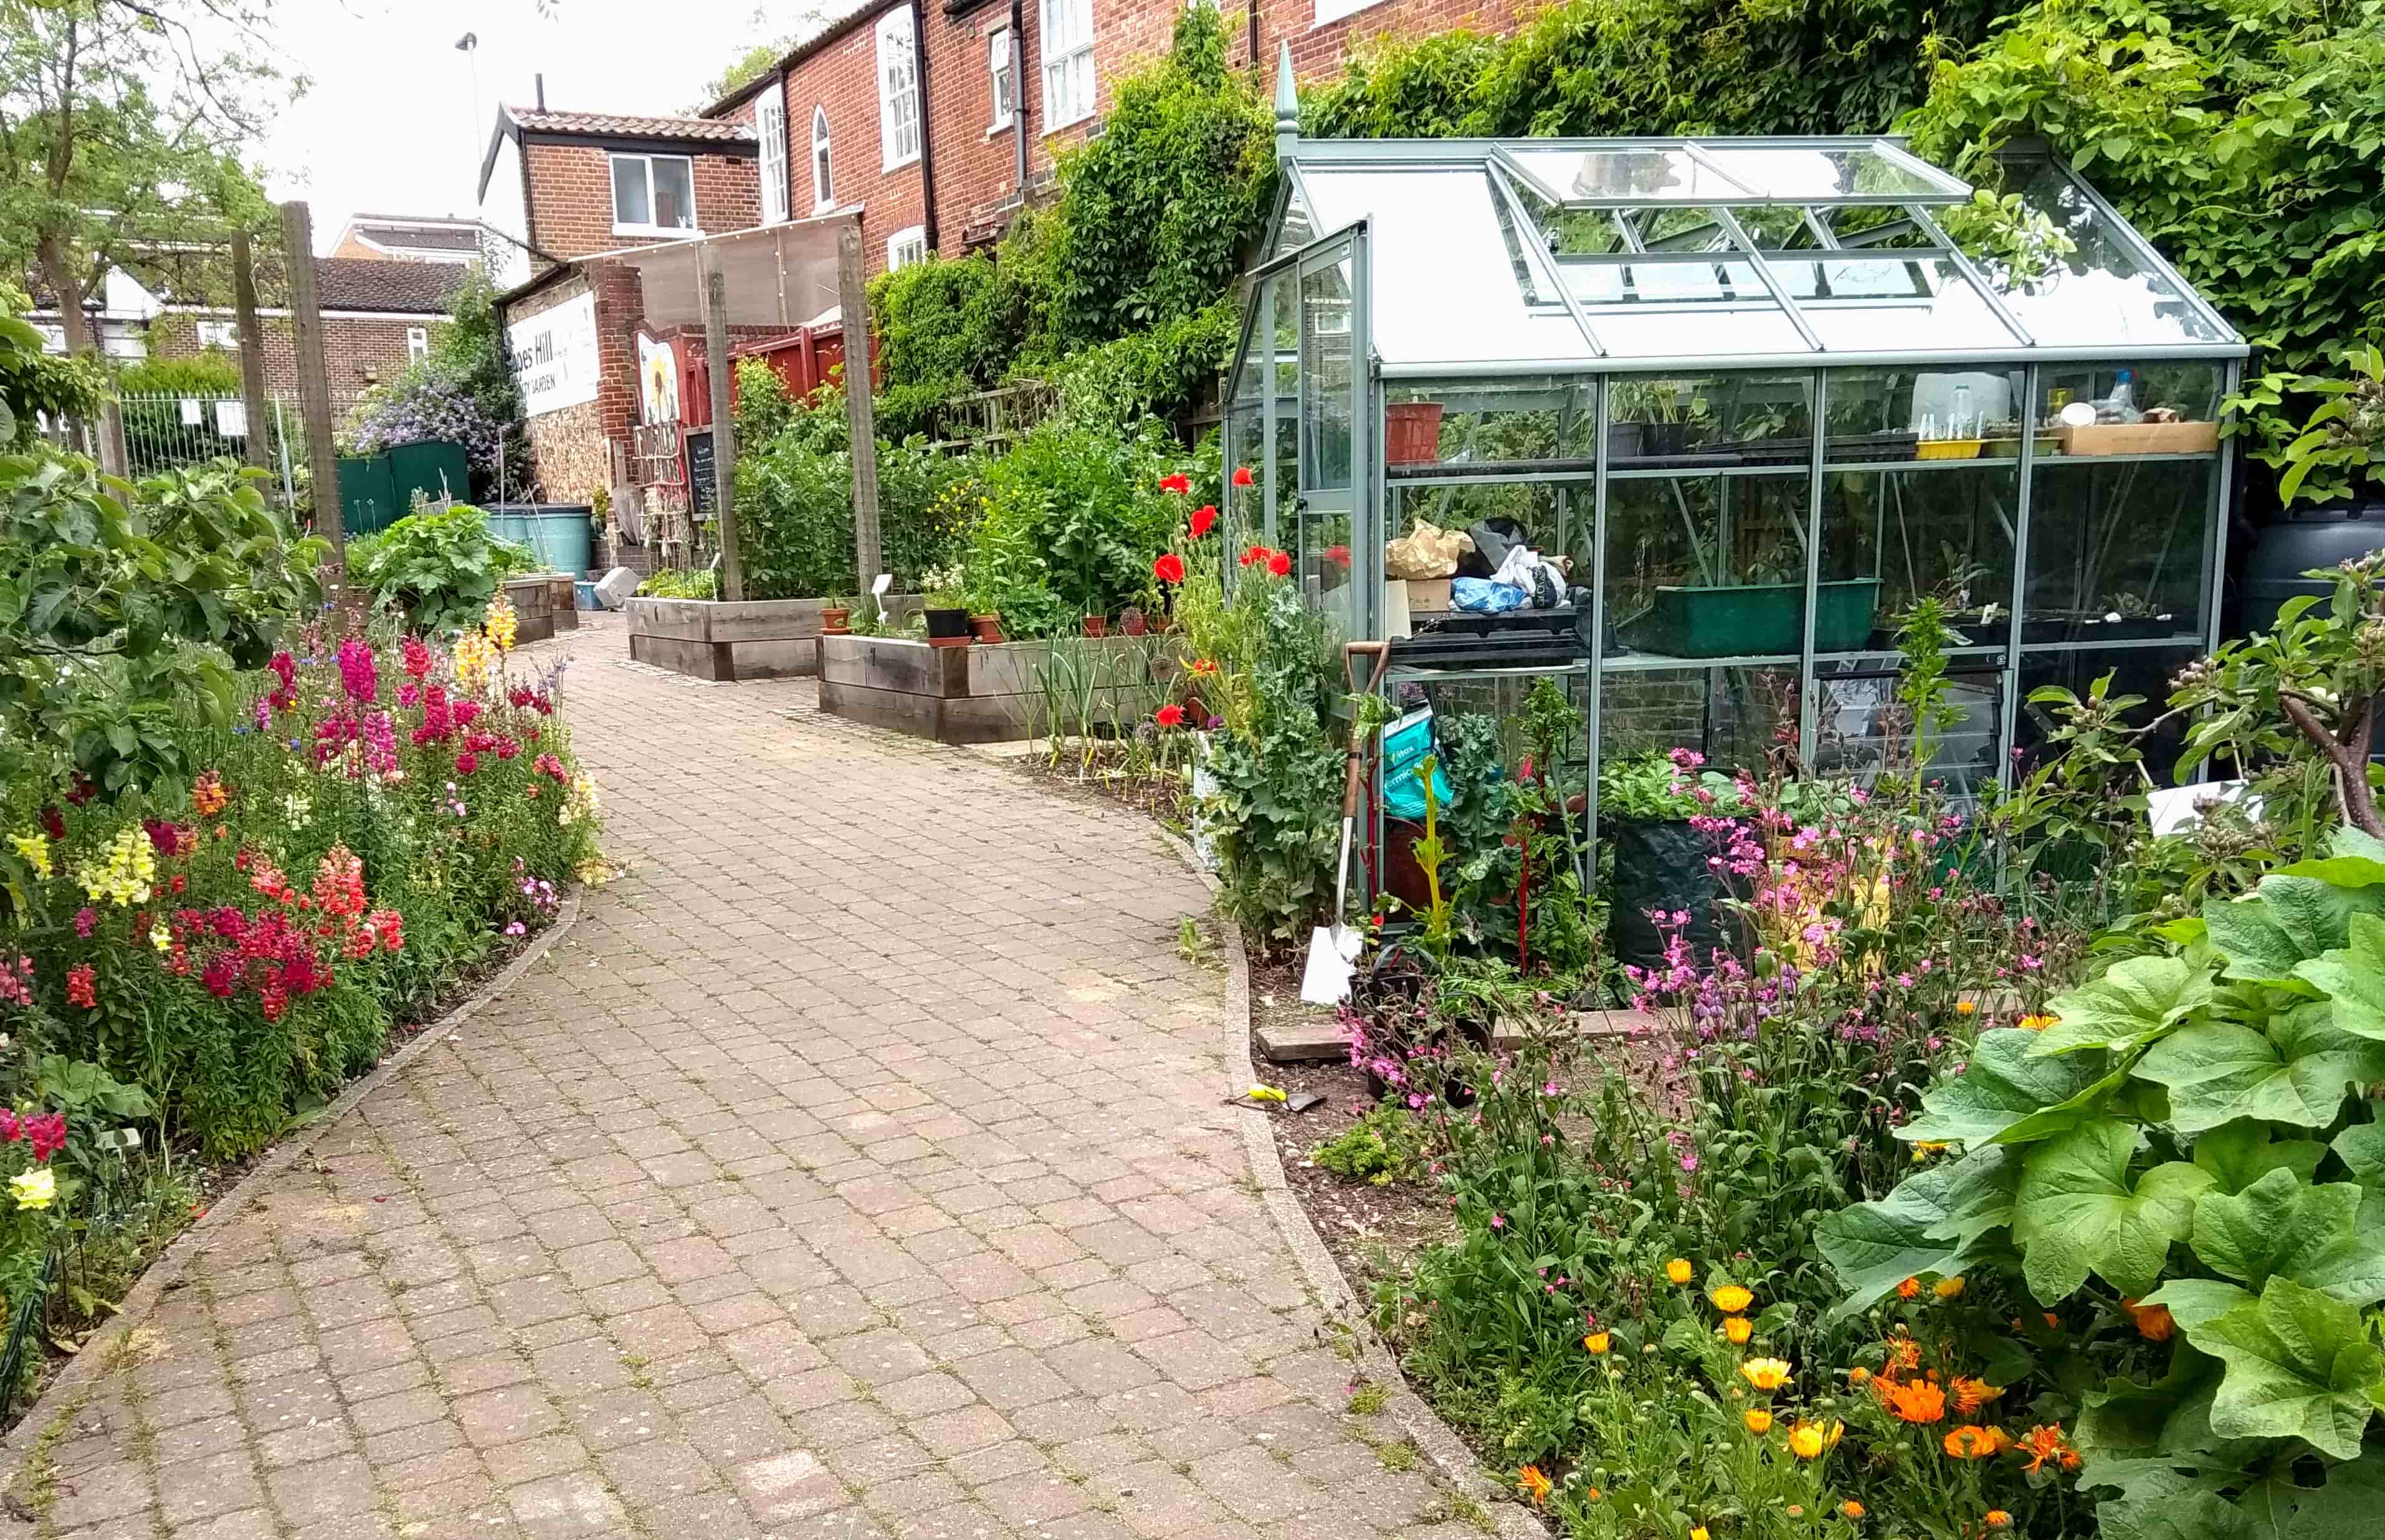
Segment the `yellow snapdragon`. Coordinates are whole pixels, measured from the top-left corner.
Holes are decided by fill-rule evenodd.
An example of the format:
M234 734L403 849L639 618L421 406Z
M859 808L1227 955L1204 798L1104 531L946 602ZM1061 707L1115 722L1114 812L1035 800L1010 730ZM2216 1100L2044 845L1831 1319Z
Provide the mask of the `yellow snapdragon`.
M518 631L518 618L508 597L502 591L489 601L486 610L484 627L487 639L500 652L509 651L514 645Z
M486 686L496 660L497 648L482 632L471 631L462 634L456 646L454 663L457 679L468 691L478 693Z
M46 839L39 830L29 830L11 836L11 843L18 855L31 866L40 879L46 880L54 874L54 868Z
M108 845L105 861L84 861L77 867L76 879L93 903L106 901L126 908L150 900L156 873L154 848L146 834L136 823L124 828Z

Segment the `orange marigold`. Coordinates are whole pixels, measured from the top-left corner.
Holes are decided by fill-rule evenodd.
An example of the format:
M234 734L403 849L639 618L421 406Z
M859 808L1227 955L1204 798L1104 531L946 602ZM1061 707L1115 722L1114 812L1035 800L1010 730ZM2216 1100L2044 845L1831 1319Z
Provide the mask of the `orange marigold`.
M1734 1315L1726 1319L1721 1325L1727 1340L1734 1345L1745 1345L1752 1335L1752 1324L1745 1317Z
M2175 1333L2175 1320L2168 1307L2160 1305L2143 1306L2131 1296L2121 1299L2121 1308L2129 1313L2141 1336L2156 1343L2167 1342Z
M1900 1333L1886 1340L1886 1373L1892 1374L1910 1371L1918 1367L1920 1357L1919 1344L1908 1335Z
M2003 1531L2011 1528L2013 1521L2013 1517L2008 1511L2000 1509L1990 1509L1983 1515L1982 1521L1984 1528L1990 1531Z
M1945 1415L1945 1396L1942 1387L1924 1382L1895 1382L1883 1378L1875 1382L1875 1390L1884 1407L1904 1422L1926 1425L1942 1421Z
M2049 1013L2037 1013L2021 1016L2017 1024L2021 1028L2032 1031L2042 1031L2056 1024L2059 1017Z
M1520 1468L1517 1474L1517 1484L1520 1491L1530 1497L1535 1507L1542 1507L1554 1488L1554 1484L1537 1466L1528 1464Z
M2075 1469L2079 1462L2079 1456L2064 1436L2059 1423L2035 1425L2016 1441L2015 1446L2028 1457L2027 1471L2036 1472L2050 1461L2064 1469Z
M1920 1291L1920 1284L1917 1278L1908 1277L1896 1285L1896 1292L1899 1297L1909 1300L1917 1297Z
M1840 1504L1840 1512L1850 1521L1858 1521L1865 1517L1867 1510L1860 1501L1850 1498Z
M1951 1383L1956 1409L1962 1413L1968 1414L2003 1396L2003 1388L1991 1385L1977 1377L1956 1376Z
M1742 1286L1734 1283L1721 1285L1710 1292L1709 1298L1716 1307L1726 1314L1737 1314L1744 1310L1754 1298L1752 1292Z
M1586 1350L1593 1355L1606 1355L1611 1349L1611 1335L1608 1332L1601 1331L1586 1334L1583 1339L1583 1345Z
M1770 1410L1761 1408L1751 1408L1743 1413L1743 1422L1750 1432L1760 1436L1767 1433L1774 1424L1774 1415Z
M1966 1423L1952 1430L1943 1436L1942 1445L1947 1455L1957 1459L1974 1459L1991 1458L2009 1446L2009 1438L2001 1429Z
M1847 1377L1851 1385L1860 1387L1867 1383L1871 1378L1870 1371L1863 1366L1857 1366L1848 1371Z

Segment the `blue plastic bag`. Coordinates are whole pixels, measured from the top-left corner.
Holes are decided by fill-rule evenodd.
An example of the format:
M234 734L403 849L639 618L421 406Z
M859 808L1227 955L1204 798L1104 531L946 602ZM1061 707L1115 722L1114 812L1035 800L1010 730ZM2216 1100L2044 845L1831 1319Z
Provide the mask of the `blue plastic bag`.
M1428 705L1405 715L1383 728L1383 803L1387 815L1415 820L1422 820L1427 810L1424 790L1417 771L1424 758L1434 752L1431 708ZM1432 794L1439 806L1447 807L1451 795L1450 783L1437 763L1432 773Z
M1519 587L1487 579L1459 577L1454 580L1452 586L1452 603L1455 609L1487 614L1502 613L1522 607L1527 602L1527 593Z

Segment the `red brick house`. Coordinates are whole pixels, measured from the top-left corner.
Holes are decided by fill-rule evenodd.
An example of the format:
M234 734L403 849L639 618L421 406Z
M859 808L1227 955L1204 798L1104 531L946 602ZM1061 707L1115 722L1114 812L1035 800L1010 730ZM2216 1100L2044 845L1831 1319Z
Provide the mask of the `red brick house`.
M318 258L316 268L329 382L334 393L353 393L393 379L412 361L428 354L432 329L447 320L450 304L468 269L464 263L332 257ZM155 357L190 357L214 350L236 357L239 343L235 313L230 305L210 299L186 302L167 298L145 324L146 351ZM297 388L291 325L279 261L258 264L259 318L264 335L266 384L269 391Z

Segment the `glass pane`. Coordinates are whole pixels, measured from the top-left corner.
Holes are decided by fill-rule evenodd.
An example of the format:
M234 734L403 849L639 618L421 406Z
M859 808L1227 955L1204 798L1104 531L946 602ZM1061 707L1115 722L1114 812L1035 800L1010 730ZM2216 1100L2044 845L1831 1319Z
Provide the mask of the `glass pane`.
M1371 340L1385 364L1515 362L1544 365L1588 363L1591 351L1578 326L1554 296L1529 294L1519 284L1520 250L1512 244L1502 207L1495 205L1488 176L1479 166L1372 171L1303 168L1319 227L1330 232L1362 217L1370 220Z
M1302 490L1350 488L1356 385L1348 249L1344 244L1342 255L1300 274L1302 402Z
M1731 306L1639 305L1585 308L1592 332L1613 358L1714 360L1718 364L1765 357L1807 357L1812 351L1784 313L1759 292L1754 300Z
M2041 419L2044 429L2058 434L2061 452L2109 454L2129 444L2139 453L2203 453L2216 448L2216 432L2191 425L2216 422L2224 382L2220 367L2204 361L2124 365L2052 364L2042 366L2039 376L2045 394ZM2062 432L2062 408L2079 401L2096 409L2092 432Z
M2083 696L2096 679L2108 672L2114 676L2109 694L2142 695L2147 703L2129 714L2132 720L2145 723L2162 715L2174 676L2199 654L2196 648L2119 648L2022 656L2018 682L2019 702L2016 722L2017 769L2024 773L2042 761L2050 735L2061 723L2053 707L2029 703L2029 691L2056 684ZM2188 720L2180 716L2165 723L2149 740L2141 740L2146 769L2156 785L2172 784Z
M1728 374L1673 378L1629 376L1614 378L1610 387L1609 429L1606 448L1611 470L1627 470L1681 466L1714 467L1755 464L1808 464L1811 458L1811 375L1803 372L1782 375Z
M1742 770L1761 774L1775 750L1794 754L1798 735L1797 671L1793 666L1607 671L1601 676L1600 739L1603 762L1685 745L1705 755L1710 767L1728 774Z
M1868 787L1883 776L1910 776L1916 753L1910 711L1896 698L1901 659L1891 655L1817 665L1815 683L1816 732L1812 770L1824 775L1845 775ZM1960 716L1932 737L1925 768L1929 779L1941 782L1957 800L1968 800L1995 781L2001 767L2002 670L1998 668L1956 669L1948 675L1945 704Z
M1684 475L1626 477L1609 482L1605 622L1613 628L1609 657L1630 654L1666 657L1797 656L1803 646L1807 482L1803 471L1790 475ZM1869 613L1857 617L1868 636Z
M648 226L654 223L647 186L647 162L642 157L616 157L611 160L614 219L617 224Z
M1273 284L1274 302L1269 366L1276 384L1269 407L1273 420L1274 455L1267 495L1273 516L1262 539L1277 546L1298 539L1296 510L1300 498L1298 466L1300 381L1297 276L1285 272Z
M1238 405L1227 417L1224 436L1226 475L1221 507L1222 520L1221 548L1230 556L1264 539L1263 423L1259 406L1254 401L1246 406ZM1250 480L1247 485L1241 483L1246 474Z
M1399 382L1386 384L1387 414L1386 463L1392 470L1421 462L1478 468L1517 462L1572 461L1589 470L1595 409L1595 382L1586 377L1542 376L1515 381Z
M2058 345L2145 344L2222 340L2222 334L2162 275L2146 265L2070 180L2047 161L2007 166L2008 180L2036 220L2022 255L2013 255L2008 231L1991 238L1958 209L1948 216L1950 231L2041 344Z
M2135 460L2055 455L2035 462L2022 638L2025 646L2061 643L2107 643L2199 638L2204 630L2204 605L2208 590L2206 544L2216 484L2216 457Z
M1587 150L1509 146L1514 159L1549 196L1561 203L1597 200L1617 204L1716 203L1745 198L1754 191L1678 148L1645 146Z
M1925 202L1967 197L1969 188L1941 172L1934 178L1867 146L1811 147L1710 145L1704 151L1734 180L1753 186L1771 197L1824 200L1854 197L1904 199Z
M1920 440L1929 440L1929 459L2010 459L2017 456L2020 434L2020 406L2027 378L2022 370L1949 370L1904 368L1834 370L1829 375L1827 459L1834 464L1914 460Z
M1269 253L1270 257L1282 255L1298 249L1315 240L1318 233L1314 218L1301 191L1299 182L1290 183L1290 192L1276 242Z
M1824 638L1817 624L1817 652L1893 649L1894 616L1925 595L1940 596L1953 608L1959 647L2002 650L2009 638L2014 529L2017 509L2018 467L2010 459L1945 465L1923 461L1897 470L1827 470L1823 488L1822 602L1836 634ZM1869 610L1867 634L1855 636L1858 610Z
M1589 482L1504 482L1431 484L1392 483L1388 492L1387 536L1397 537L1413 533L1419 520L1441 529L1469 532L1479 523L1492 520L1501 532L1519 536L1545 557L1568 568L1573 583L1585 586L1590 582L1594 529L1594 487Z
M656 224L669 229L692 229L695 226L691 163L683 158L665 157L652 160Z
M1833 257L1827 258L1772 258L1770 266L1826 348L1842 352L1957 352L2012 348L2022 344L1950 259L1940 257Z

